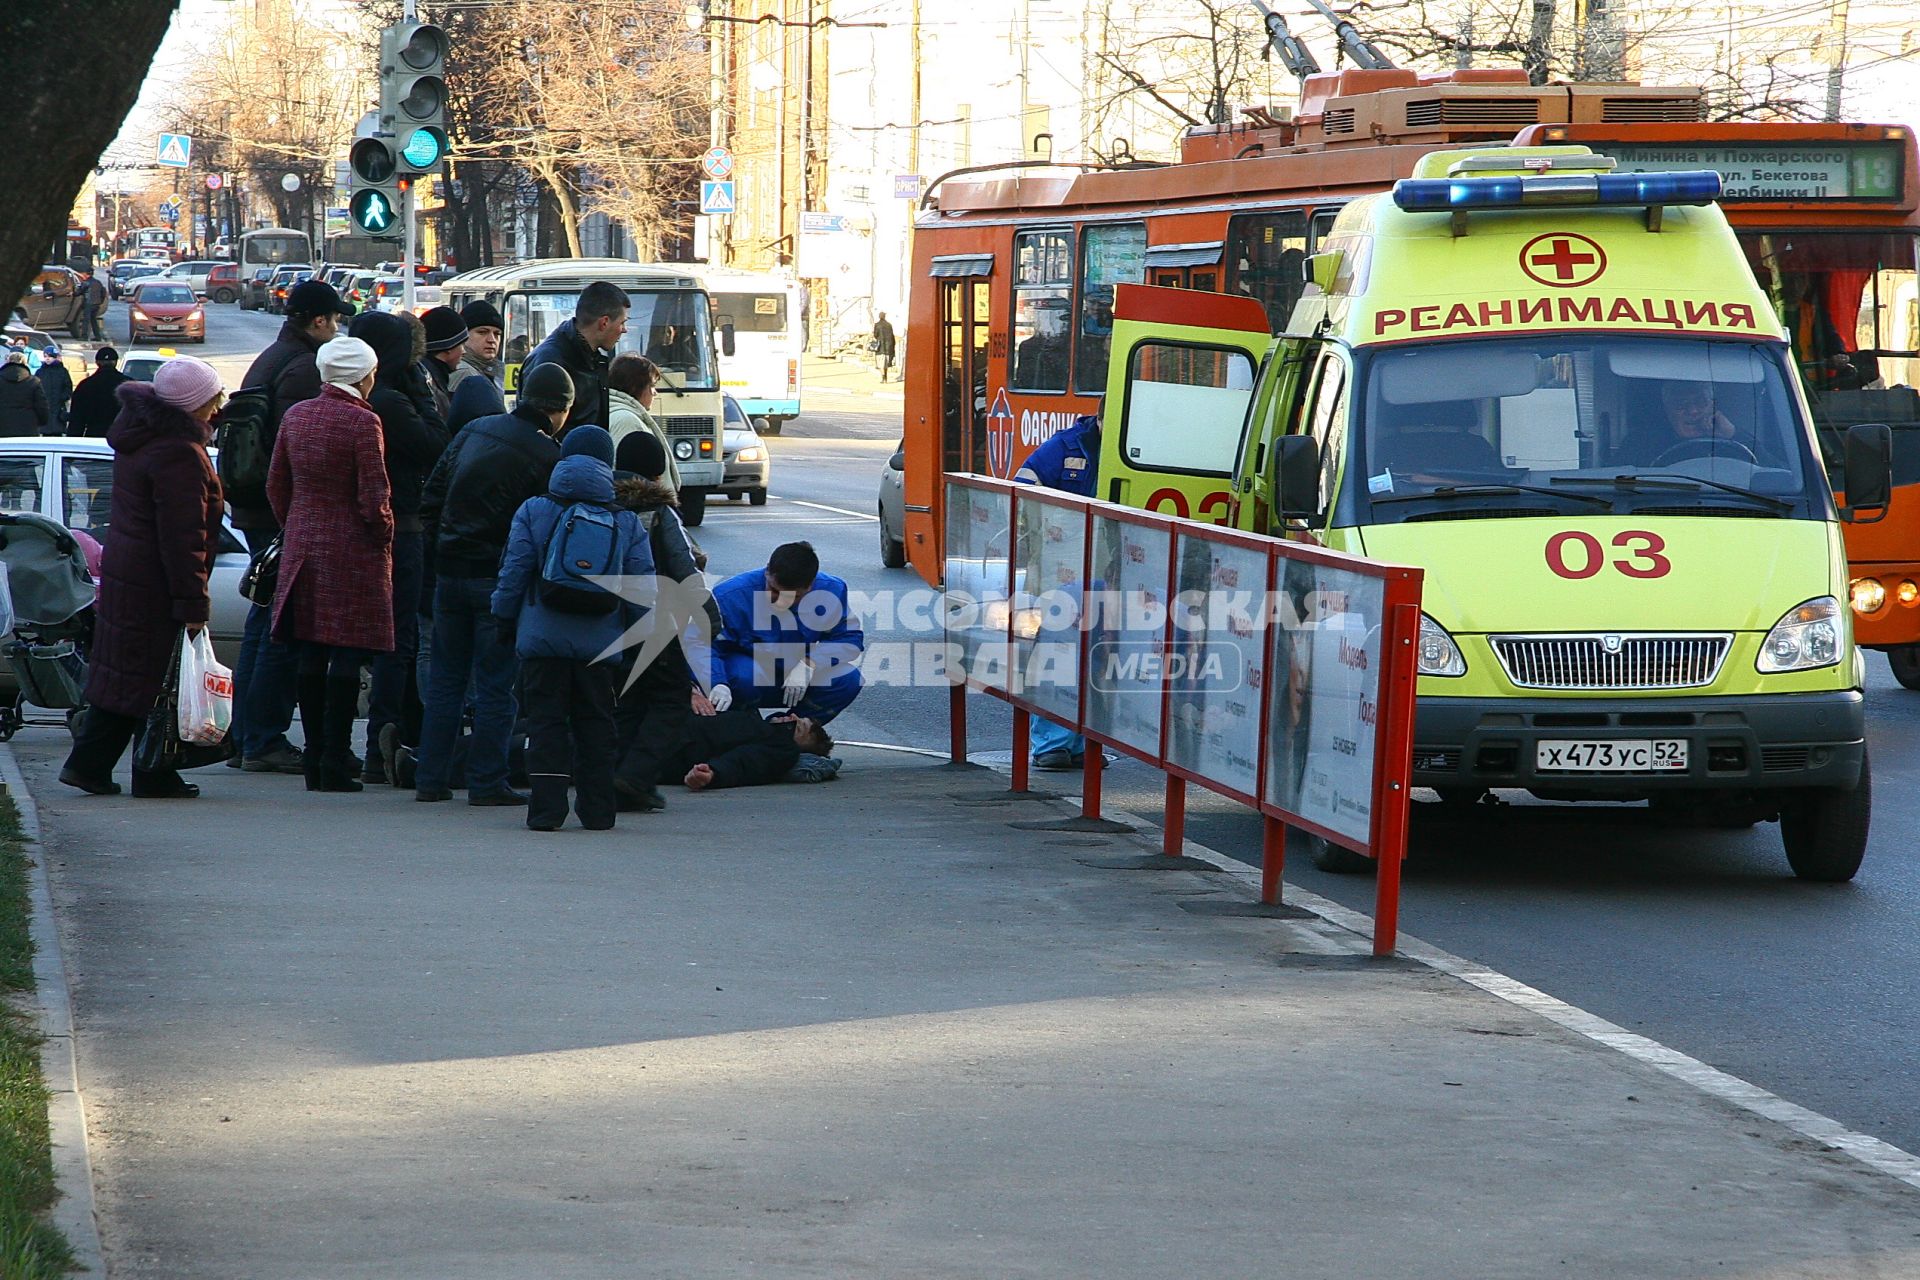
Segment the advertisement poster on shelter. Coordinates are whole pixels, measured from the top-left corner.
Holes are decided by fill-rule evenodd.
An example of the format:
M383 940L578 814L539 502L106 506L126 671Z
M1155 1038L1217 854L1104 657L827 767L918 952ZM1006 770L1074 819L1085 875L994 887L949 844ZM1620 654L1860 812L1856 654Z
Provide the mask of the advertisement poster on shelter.
M1267 552L1183 536L1177 581L1174 644L1167 663L1171 710L1169 761L1243 796L1254 797L1258 783L1261 695L1266 673L1266 643L1258 606L1228 607L1235 598L1258 602L1266 586Z
M1364 843L1370 831L1381 659L1382 584L1375 578L1290 560L1281 567L1280 623L1272 630L1275 689L1271 710L1267 801L1325 829Z

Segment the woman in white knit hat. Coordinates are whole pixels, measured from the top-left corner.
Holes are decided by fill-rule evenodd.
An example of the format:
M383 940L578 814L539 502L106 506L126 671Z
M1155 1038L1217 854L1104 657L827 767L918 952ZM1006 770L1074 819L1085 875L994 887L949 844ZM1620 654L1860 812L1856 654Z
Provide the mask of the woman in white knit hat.
M208 583L220 542L223 504L222 490L206 449L210 423L224 399L221 380L211 366L193 357L175 357L162 364L151 383L128 382L117 390L121 410L106 436L115 453L109 537L102 560L84 713L59 781L96 795L119 793L111 774L161 692L181 629L193 632L207 625L210 614ZM137 798L190 798L199 792L172 770L150 773L134 770L131 793Z
M380 419L366 404L375 378L376 356L367 342L341 335L319 347L316 360L324 384L320 395L289 409L279 426L268 481L268 497L284 531L272 626L276 639L300 644L299 704L305 737L304 758L308 790L359 791L362 786L350 742L358 707L362 668L375 653L392 650L394 633L391 598L393 522Z

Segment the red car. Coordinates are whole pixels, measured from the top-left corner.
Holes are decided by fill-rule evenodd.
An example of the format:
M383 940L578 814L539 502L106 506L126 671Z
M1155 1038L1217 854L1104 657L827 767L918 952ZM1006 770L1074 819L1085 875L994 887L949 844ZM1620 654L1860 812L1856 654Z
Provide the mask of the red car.
M132 292L129 305L129 344L136 344L144 337L186 340L202 343L206 342L205 315L201 302L191 287L182 283L143 280Z
M240 288L239 265L235 263L224 263L214 267L208 274L205 294L213 301L220 303L232 303L238 299Z

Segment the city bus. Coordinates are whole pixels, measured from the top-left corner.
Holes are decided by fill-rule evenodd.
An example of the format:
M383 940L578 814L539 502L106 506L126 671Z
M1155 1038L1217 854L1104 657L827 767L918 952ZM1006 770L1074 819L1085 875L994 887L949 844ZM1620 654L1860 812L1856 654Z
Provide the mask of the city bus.
M240 278L244 282L256 267L313 263L311 240L303 231L274 227L247 231L240 236L237 260Z
M942 472L959 470L1010 477L1032 449L1097 406L1105 388L1115 286L1140 283L1247 296L1261 303L1274 333L1284 327L1303 288L1302 268L1348 200L1387 189L1431 150L1474 143L1508 143L1524 125L1624 119L1694 123L1705 114L1700 91L1623 84L1533 86L1518 69L1462 69L1439 74L1358 69L1307 77L1298 112L1290 121L1257 112L1241 123L1195 127L1183 139L1182 160L1173 165L1075 173L1058 169L957 171L932 182L916 219L904 378L905 542L912 565L931 582L942 573ZM1206 522L1227 519L1224 492L1193 505L1178 488L1136 493L1123 481L1102 490L1101 497Z
M171 260L178 237L173 229L163 226L154 226L134 229L123 236L128 252L126 256L164 256Z
M794 280L772 274L700 265L691 268L703 281L714 306L714 328L722 341L721 379L724 392L734 397L749 418L763 420L766 433L778 435L785 422L800 414L802 373L801 286ZM730 337L733 350L725 350Z
M517 390L521 367L530 351L572 315L581 291L590 283L603 280L625 289L630 305L626 331L614 355L630 352L648 356L662 372L653 412L667 435L681 482L679 497L683 520L691 526L702 523L708 493L723 481L723 408L710 301L699 276L688 266L677 264L639 264L617 259L545 259L475 270L447 279L442 287L446 303L457 310L484 298L500 310L505 321L502 355L507 392Z
M1920 312L1916 312L1916 267L1920 252L1920 151L1911 130L1896 125L1757 123L1691 125L1589 123L1532 127L1515 140L1521 144L1582 143L1616 159L1619 171L1719 170L1727 183L1720 202L1792 343L1830 472L1837 473L1845 431L1860 422L1886 423L1893 429L1895 497L1884 520L1844 527L1850 570L1849 599L1858 644L1885 651L1895 677L1907 688L1920 690L1920 389Z
M400 257L404 249L400 239L374 237L345 232L340 232L326 236L323 262L329 266L348 266L371 269L388 260Z

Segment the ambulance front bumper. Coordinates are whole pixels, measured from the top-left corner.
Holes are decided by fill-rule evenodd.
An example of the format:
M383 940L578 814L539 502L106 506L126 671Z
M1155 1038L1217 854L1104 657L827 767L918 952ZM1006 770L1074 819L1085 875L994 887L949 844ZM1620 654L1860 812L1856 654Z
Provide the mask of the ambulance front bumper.
M1864 749L1865 698L1857 690L1739 697L1687 697L1605 700L1421 697L1417 703L1413 777L1416 787L1525 788L1544 794L1628 799L1672 791L1850 787L1858 780ZM1594 757L1594 750L1541 752L1542 743L1685 743L1686 766L1638 772L1607 772L1549 766L1549 757Z

